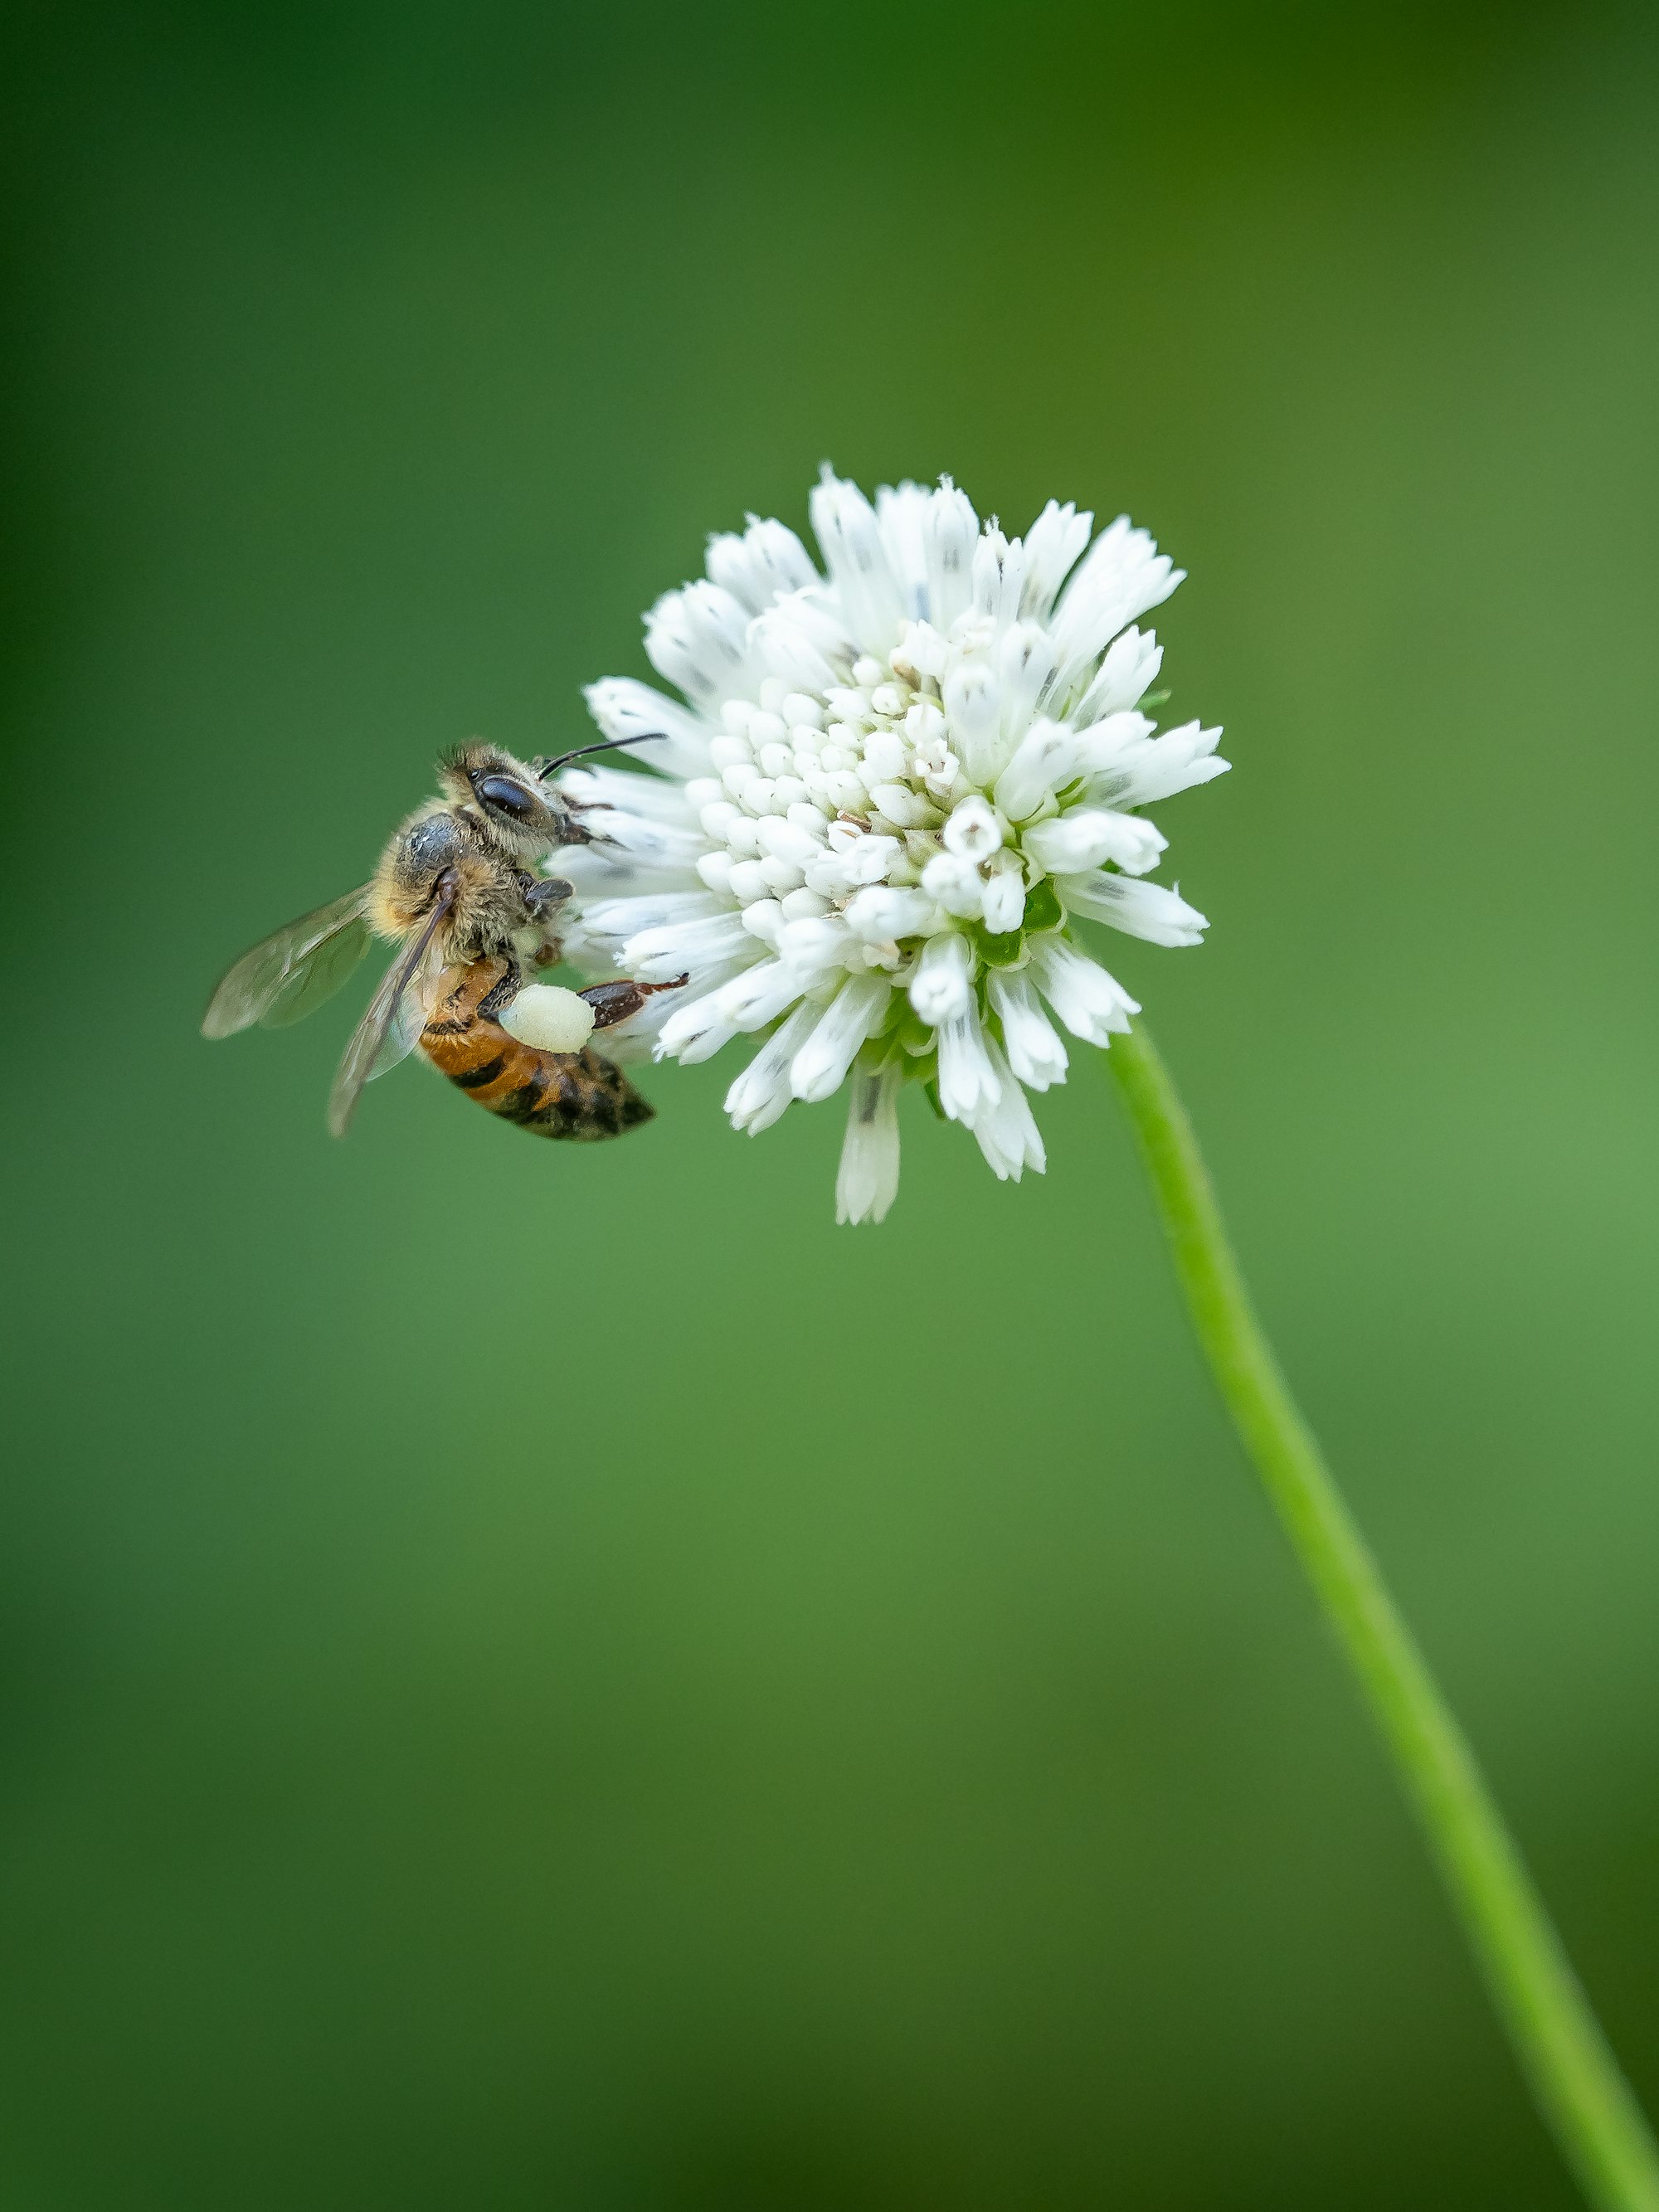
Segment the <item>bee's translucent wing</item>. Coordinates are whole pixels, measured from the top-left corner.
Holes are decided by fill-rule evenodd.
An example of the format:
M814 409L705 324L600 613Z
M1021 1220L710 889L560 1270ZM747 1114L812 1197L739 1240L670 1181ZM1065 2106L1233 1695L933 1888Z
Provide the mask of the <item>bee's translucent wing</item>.
M366 1083L405 1056L418 1036L420 1025L405 1003L420 971L424 967L441 923L453 902L455 889L453 877L443 878L434 908L418 936L393 962L346 1049L331 1091L327 1122L333 1134L343 1137L348 1127Z
M262 1026L271 1028L290 1025L306 1017L341 987L368 951L373 936L366 921L359 915L325 939L294 969L259 1020Z
M367 951L371 936L363 916L368 887L362 887L286 925L245 954L224 975L213 994L201 1027L210 1039L229 1036L257 1023L276 1027L299 1020L338 988Z
M423 965L426 973L416 972L406 988L363 1080L373 1081L398 1064L414 1049L428 1015L425 987L434 965L430 953Z

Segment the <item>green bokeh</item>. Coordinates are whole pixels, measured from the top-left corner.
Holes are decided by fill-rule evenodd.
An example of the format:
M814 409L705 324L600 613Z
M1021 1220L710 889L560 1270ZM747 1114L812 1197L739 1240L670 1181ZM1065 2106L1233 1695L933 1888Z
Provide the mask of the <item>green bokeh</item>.
M625 1146L537 1149L413 1068L375 1089L348 1145L325 1137L320 1104L350 1013L210 1048L194 1023L217 967L263 928L354 882L442 745L476 730L528 750L579 736L583 680L643 669L636 613L750 507L799 523L822 458L866 481L946 470L1016 528L1052 493L1146 521L1193 575L1160 618L1178 710L1225 721L1236 775L1163 811L1177 875L1215 925L1203 952L1121 951L1193 1104L1283 1356L1486 1761L1634 2081L1659 2106L1658 1483L1659 1022L1654 607L1659 576L1659 49L1645 9L994 6L550 9L513 0L24 10L7 35L12 301L8 494L9 1477L0 1583L7 1727L0 2201L27 2212L605 2212L1561 2210L1573 2200L1491 2022L1376 1750L1188 1349L1105 1071L1085 1065L1042 1109L1051 1172L1014 1189L908 1100L904 1191L881 1232L831 1226L840 1107L800 1109L751 1147L720 1115L728 1064L648 1077L661 1118Z

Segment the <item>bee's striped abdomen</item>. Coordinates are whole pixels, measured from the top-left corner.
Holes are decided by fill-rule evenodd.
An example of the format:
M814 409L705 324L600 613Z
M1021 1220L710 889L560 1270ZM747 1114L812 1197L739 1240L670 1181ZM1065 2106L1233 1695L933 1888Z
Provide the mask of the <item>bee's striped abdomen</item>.
M574 1054L553 1054L521 1043L495 1022L477 1013L477 1002L502 970L500 963L483 961L467 971L460 988L436 1008L419 1038L422 1051L444 1074L489 1111L544 1137L591 1142L617 1136L652 1118L653 1111L617 1067L589 1048Z

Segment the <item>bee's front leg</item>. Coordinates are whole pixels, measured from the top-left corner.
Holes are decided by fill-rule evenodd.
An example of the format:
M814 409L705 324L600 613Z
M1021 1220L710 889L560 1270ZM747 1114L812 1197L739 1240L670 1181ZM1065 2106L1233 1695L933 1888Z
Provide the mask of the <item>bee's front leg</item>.
M562 957L562 945L554 925L557 912L574 894L571 883L560 878L538 878L520 870L517 879L529 931L535 935L521 948L536 968L544 969L557 965Z
M518 873L518 880L525 908L532 921L541 926L550 922L555 910L567 902L574 895L574 886L568 880L556 878L537 878L520 870Z
M495 1020L517 996L525 981L523 972L516 958L508 958L504 963L503 972L478 1003L476 1012L480 1019Z

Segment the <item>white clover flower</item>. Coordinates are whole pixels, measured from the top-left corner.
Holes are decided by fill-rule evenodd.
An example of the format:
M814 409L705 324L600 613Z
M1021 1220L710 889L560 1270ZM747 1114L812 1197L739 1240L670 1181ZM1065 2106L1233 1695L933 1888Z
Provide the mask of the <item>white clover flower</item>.
M837 1188L839 1219L882 1218L898 1186L897 1091L904 1078L927 1079L943 1114L968 1126L1000 1178L1044 1167L1043 1146L1024 1094L1064 1080L1067 1054L1048 1013L1077 1039L1103 1047L1139 1007L1070 933L1079 915L1165 946L1198 944L1206 921L1174 890L1147 881L1166 841L1138 809L1223 773L1217 730L1190 722L1161 734L1139 707L1162 663L1155 635L1133 626L1183 580L1148 536L1121 516L1091 542L1092 516L1050 501L1024 541L983 525L952 482L879 489L874 502L825 469L810 504L827 579L785 525L751 517L745 533L711 538L706 578L664 596L646 617L646 651L685 703L627 678L596 683L586 695L600 732L611 739L661 735L640 757L653 775L598 766L565 773L569 795L601 805L608 843L559 854L586 903L569 942L573 958L654 982L690 977L637 1020L661 1056L700 1061L744 1034L765 1037L726 1099L735 1127L758 1133L797 1100L824 1100L851 1078L848 1123Z

